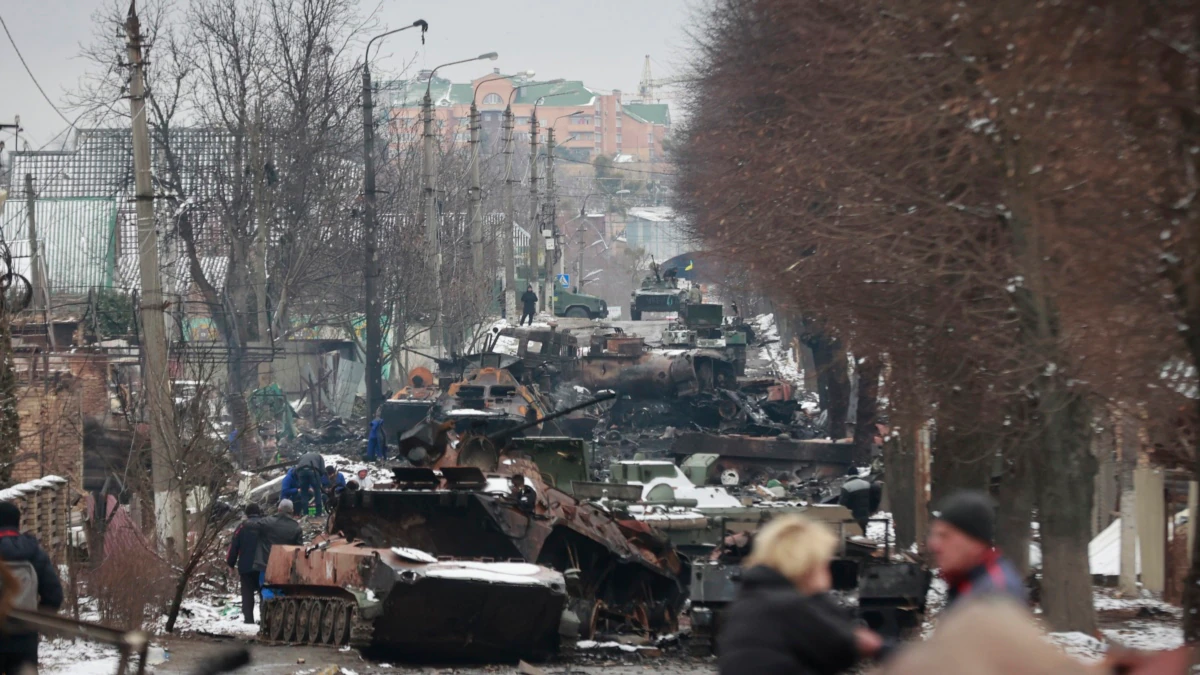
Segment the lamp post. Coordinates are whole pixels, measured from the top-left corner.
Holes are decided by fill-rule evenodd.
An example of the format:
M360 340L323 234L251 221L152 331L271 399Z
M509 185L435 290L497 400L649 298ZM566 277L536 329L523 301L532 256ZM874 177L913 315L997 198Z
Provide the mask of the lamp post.
M559 120L583 113L582 109L553 118L548 128L546 177L547 195L544 205L544 222L550 233L550 237L544 237L544 275L545 279L544 294L547 311L554 314L554 292L557 286L552 278L553 261L551 254L552 248L559 263L558 274L564 274L563 265L564 261L556 223L557 199L554 165L554 155L556 147L556 127Z
M431 329L431 345L437 355L441 357L443 351L444 305L441 285L442 253L438 238L438 220L436 212L436 169L435 138L433 128L433 108L431 96L431 85L437 71L444 67L482 60L496 60L499 55L495 52L489 52L473 58L451 62L437 66L430 73L422 106L423 116L423 155L424 197L422 205L422 216L425 228L426 245L434 251L435 268L433 278L435 284L436 302L436 313L435 322Z
M425 20L417 20L410 25L383 33L372 38L368 43L365 51L362 76L364 182L363 186L364 208L363 240L364 250L364 296L366 392L368 419L373 418L374 412L382 403L382 337L379 301L377 294L377 279L379 274L377 242L375 169L373 157L374 135L374 122L370 67L370 51L373 43L387 36L413 28L421 28L422 43L429 26Z
M540 237L545 242L545 236L541 231L543 222L539 222L538 214L537 163L537 147L539 139L537 115L537 107L548 98L577 93L577 89L540 96L534 103L530 119L530 227L531 235L529 247L529 284L533 285L538 275L539 260L537 243ZM551 289L549 275L549 257L547 253L546 274L540 300L541 310L548 310L552 304L547 295Z

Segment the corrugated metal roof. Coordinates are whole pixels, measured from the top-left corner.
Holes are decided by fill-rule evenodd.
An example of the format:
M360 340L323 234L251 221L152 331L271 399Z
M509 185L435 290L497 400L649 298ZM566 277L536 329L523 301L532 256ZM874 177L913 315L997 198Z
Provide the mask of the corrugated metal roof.
M84 292L91 287L111 287L114 279L116 229L118 205L115 199L91 198L71 198L67 199L38 199L34 211L41 248L45 254L45 265L52 293ZM22 200L8 200L3 211L2 231L13 252L18 271L32 279L29 266L31 250L28 239L26 203Z
M642 121L666 126L670 125L669 105L665 104L627 103L622 106L623 111Z

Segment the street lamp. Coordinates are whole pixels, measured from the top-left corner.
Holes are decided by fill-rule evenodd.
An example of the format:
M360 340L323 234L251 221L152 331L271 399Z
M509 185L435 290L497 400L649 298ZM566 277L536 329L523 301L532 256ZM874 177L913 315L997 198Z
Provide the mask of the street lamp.
M441 281L442 254L438 240L436 209L435 164L436 158L435 153L433 123L433 106L431 96L431 85L437 71L445 67L483 60L496 60L499 55L495 52L488 52L473 58L446 63L435 67L430 73L427 83L427 88L423 102L423 158L424 188L423 215L427 245L435 251L435 261L434 278L436 293L436 309L437 313L431 333L432 346L437 354L441 356L444 315Z
M393 34L414 28L421 28L422 43L429 24L423 20L417 20L410 25L382 33L369 40L364 54L362 103L363 109L363 135L364 177L363 181L364 217L363 237L364 243L364 319L366 323L365 332L366 389L367 407L371 415L382 403L382 340L380 311L376 288L379 271L377 256L377 249L375 168L373 159L374 123L370 67L370 50L376 41Z

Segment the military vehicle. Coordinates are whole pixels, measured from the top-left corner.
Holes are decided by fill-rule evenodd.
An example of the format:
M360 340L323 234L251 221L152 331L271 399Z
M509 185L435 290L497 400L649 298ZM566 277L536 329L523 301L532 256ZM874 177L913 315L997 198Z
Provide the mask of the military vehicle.
M719 487L697 484L692 478L707 478L704 471L711 461L690 467L690 473L668 461L633 460L613 463L610 472L613 481L621 486L639 489L641 494L624 494L638 501L626 507L632 516L664 533L689 562L689 592L692 633L689 648L696 656L712 653L712 641L718 629L720 610L735 597L741 570L740 562L749 551L755 533L770 519L785 513L802 513L831 527L841 542L831 566L834 590L858 592L858 614L875 630L891 637L903 637L919 626L924 615L925 594L932 578L925 568L914 561L892 559L889 541L882 545L867 539L847 508L835 505L808 504L797 501L768 501L746 505Z
M726 323L724 317L724 308L720 303L684 302L679 308L677 317L662 334L663 344L668 347L701 348L725 351L730 361L734 363L736 374L741 376L746 374L747 346L753 335L752 329L744 323Z
M597 319L608 317L608 309L607 302L599 297L573 291L555 284L553 305L555 316L563 317Z
M259 637L270 642L385 649L406 659L468 661L543 658L557 651L567 598L567 581L561 573L542 566L520 563L438 559L419 549L370 545L333 534L320 536L309 546L273 546L265 573L265 589L272 596L263 602Z
M644 278L640 287L631 292L630 319L634 321L640 321L644 312L660 313L680 311L682 305L689 302L698 303L702 302L702 296L698 288L691 287L689 282L681 282L676 277L673 269L667 270L665 274L661 273L658 264L651 262L652 273Z

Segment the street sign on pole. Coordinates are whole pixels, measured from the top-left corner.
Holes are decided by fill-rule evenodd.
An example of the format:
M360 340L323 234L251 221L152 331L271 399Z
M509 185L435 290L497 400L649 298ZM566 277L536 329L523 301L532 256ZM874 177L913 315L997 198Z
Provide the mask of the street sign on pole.
M564 288L569 288L570 275L568 274L556 274L556 281Z

